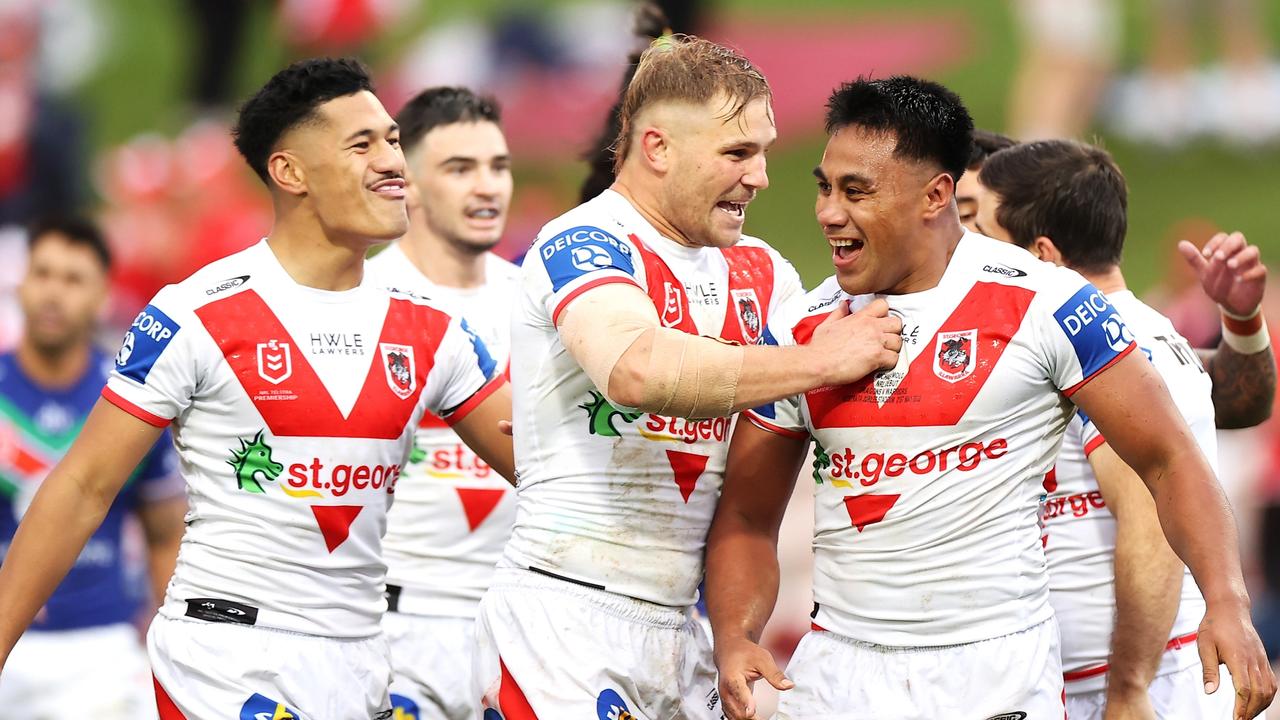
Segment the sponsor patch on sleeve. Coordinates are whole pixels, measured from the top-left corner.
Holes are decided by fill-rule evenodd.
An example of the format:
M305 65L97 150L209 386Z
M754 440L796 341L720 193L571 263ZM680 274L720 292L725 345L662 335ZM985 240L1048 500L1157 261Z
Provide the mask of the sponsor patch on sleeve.
M1120 315L1103 294L1091 284L1086 284L1061 306L1054 314L1055 319L1069 340L1079 361L1084 379L1088 378L1112 361L1133 342L1133 337Z
M460 322L461 329L468 335L473 349L478 359L478 366L485 378L490 379L494 377L494 373L497 365L495 361L482 340L478 336L468 325L465 319L461 319Z
M116 369L120 374L141 383L145 383L148 374L164 350L180 329L179 325L153 305L147 305L136 317L126 334L115 359Z
M570 282L588 274L605 270L616 270L634 276L635 272L631 248L606 231L592 226L577 226L560 233L539 248L539 253L552 283L554 292L558 292Z

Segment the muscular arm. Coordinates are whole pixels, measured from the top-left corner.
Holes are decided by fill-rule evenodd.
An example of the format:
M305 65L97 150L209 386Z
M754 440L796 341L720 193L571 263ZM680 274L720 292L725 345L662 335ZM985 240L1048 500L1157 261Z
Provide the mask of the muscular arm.
M1183 576L1183 565L1166 541L1161 528L1152 496L1138 476L1105 443L1094 449L1088 458L1107 506L1117 522L1114 562L1116 612L1112 637L1107 686L1109 711L1114 704L1132 704L1149 709L1148 687L1157 671L1178 610Z
M147 545L147 562L154 603L161 604L174 569L181 539L185 528L184 519L187 507L184 497L176 497L142 504L137 511Z
M720 689L726 712L732 719L754 717L754 702L750 686L762 677L781 690L791 686L758 642L776 602L779 580L777 549L779 527L803 460L807 442L766 432L745 419L738 422L731 445L721 498L709 533L706 566L707 607L714 633L716 661L720 672Z
M511 436L500 430L499 421L510 421L512 415L510 386L504 383L452 427L468 447L510 483L515 486L515 466Z
M155 443L163 430L138 419L103 400L99 400L87 419L80 434L64 458L43 482L19 527L0 571L0 661L6 659L14 644L72 566L88 539L101 523L116 495L134 469Z
M1200 632L1199 645L1207 682L1216 690L1219 659L1227 664L1241 694L1237 701L1237 714L1253 717L1270 703L1276 685L1249 617L1249 600L1242 577L1236 526L1227 499L1158 374L1141 354L1131 352L1078 391L1072 399L1087 413L1121 459L1138 473L1153 495L1162 528L1172 547L1191 570L1209 606Z
M1212 380L1212 396L1217 427L1223 429L1238 429L1256 426L1271 416L1275 395L1277 375L1275 357L1270 346L1258 353L1244 354L1238 352L1223 340L1216 349L1196 351Z

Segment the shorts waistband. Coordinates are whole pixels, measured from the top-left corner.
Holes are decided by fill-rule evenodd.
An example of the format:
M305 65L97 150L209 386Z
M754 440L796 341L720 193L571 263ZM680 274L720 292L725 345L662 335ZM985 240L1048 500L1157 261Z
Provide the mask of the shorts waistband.
M1100 665L1064 672L1064 681L1073 682L1087 679L1106 674L1109 670L1109 663L1104 663ZM1175 637L1169 640L1165 647L1165 652L1175 651L1192 645L1197 640L1198 632L1193 632Z
M684 626L690 620L690 608L680 608L661 605L619 594L591 584L559 576L544 570L506 567L500 567L496 570L491 589L513 591L544 591L578 598L609 614L622 619L654 627L677 629Z
M829 630L815 622L811 622L811 632L821 633L833 640L846 644L882 653L921 653L933 651L943 651L997 640L1033 631L1055 621L1051 619L1037 623L1025 628L994 637L963 643L944 645L918 646L890 646L860 640Z

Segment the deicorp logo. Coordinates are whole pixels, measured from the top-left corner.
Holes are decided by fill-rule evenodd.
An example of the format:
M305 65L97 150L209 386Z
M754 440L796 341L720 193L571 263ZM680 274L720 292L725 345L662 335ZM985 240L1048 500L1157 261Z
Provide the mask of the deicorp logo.
M151 369L169 343L181 327L157 308L149 304L135 318L124 338L115 360L118 373L144 384Z
M558 234L538 249L553 286L553 291L557 292L570 282L586 274L606 269L619 270L630 275L635 274L631 248L606 231L592 226L576 226Z

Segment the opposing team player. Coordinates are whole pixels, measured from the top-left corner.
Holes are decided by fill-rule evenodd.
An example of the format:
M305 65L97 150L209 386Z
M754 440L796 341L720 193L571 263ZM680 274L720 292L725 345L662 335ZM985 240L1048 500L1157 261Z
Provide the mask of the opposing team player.
M1248 689L1239 706L1251 716L1269 702L1275 686L1248 615L1233 525L1223 494L1166 391L1104 295L1073 271L1038 262L1023 250L962 229L952 195L970 152L971 121L958 97L933 82L899 77L846 84L832 95L828 113L829 141L818 169L817 216L831 248L836 275L813 292L798 318L779 318L770 328L779 344L804 346L827 314L884 297L905 323L898 367L857 383L820 389L749 412L736 430L722 499L708 543L708 597L726 713L735 718L753 716L750 683L762 675L784 690L780 718L1063 717L1063 679L1037 520L1042 478L1052 464L1075 403L1095 421L1117 450L1153 487L1167 532L1209 597L1201 648L1212 668L1223 658ZM809 433L817 442L814 629L797 648L786 681L757 641L777 591L776 533Z
M1017 144L1014 140L998 133L979 129L974 129L972 146L964 174L955 183L955 198L961 224L967 229L977 232L982 232L974 225L978 207L978 175L987 157L1000 150Z
M473 627L478 603L490 581L515 517L515 494L508 482L466 446L444 420L426 413L417 432L412 458L403 468L383 545L387 565L388 612L382 622L392 651L392 701L405 717L461 719L471 717L469 651L474 645ZM481 338L498 368L505 371L509 356L510 315L521 282L518 268L489 251L501 240L513 189L509 155L496 102L463 88L431 88L417 95L396 115L406 159L406 193L410 222L407 234L369 262L369 270L379 283L420 294L466 315L468 329Z
M1229 676L1222 681L1225 688L1207 696L1196 650L1197 626L1205 610L1205 601L1183 565L1164 540L1150 492L1113 451L1088 417L1078 414L1070 421L1056 465L1044 482L1048 495L1043 514L1051 603L1061 624L1068 718L1086 720L1107 717L1233 718L1234 694ZM1127 191L1121 171L1106 152L1074 141L1033 142L992 156L982 175L979 223L988 235L1026 248L1039 258L1080 271L1124 315L1129 329L1162 378L1207 460L1216 465L1215 405L1224 409L1228 426L1255 424L1268 415L1275 388L1275 362L1260 312L1266 276L1257 251L1239 234L1215 236L1201 254L1192 248L1190 257L1209 293L1224 309L1224 340L1204 364L1167 319L1137 299L1127 287L1119 266L1126 226Z
M145 653L134 624L143 603L158 603L172 572L185 509L182 486L168 437L153 446L109 508L72 567L12 651L0 687L0 719L65 717L71 707L78 714L111 720L136 720L156 717ZM107 379L112 360L94 346L94 334L107 296L110 253L97 227L82 220L64 218L41 221L29 233L29 263L18 294L26 323L16 351L0 355L0 491L0 539L5 550L41 481L69 447ZM129 569L123 535L130 515L139 520L146 540L146 561L154 597L136 585L137 576Z
M767 184L765 153L775 138L768 83L743 55L704 40L680 36L658 41L645 53L622 103L617 179L611 189L546 225L528 255L512 327L514 415L519 480L516 524L493 584L480 603L475 702L508 718L627 717L719 718L719 702L708 640L689 616L702 571L705 536L718 495L732 412L791 392L852 379L896 361L900 325L880 306L857 317L840 317L819 331L814 344L801 348L759 348L769 315L800 293L799 278L787 262L761 241L741 235L747 206Z
M404 235L407 225L398 128L373 94L367 72L356 61L321 59L298 62L277 74L242 107L236 128L236 146L270 189L276 220L267 239L165 288L139 313L122 346L109 382L76 442L36 495L0 572L0 649L6 652L66 571L136 463L171 422L191 505L173 579L148 639L161 718L287 717L356 719L390 716L388 649L379 629L385 568L380 548L386 512L418 422L426 410L440 415L498 471L510 472L510 444L495 426L508 413L506 387L486 349L453 318L425 301L380 290L364 276L364 255L372 244Z

